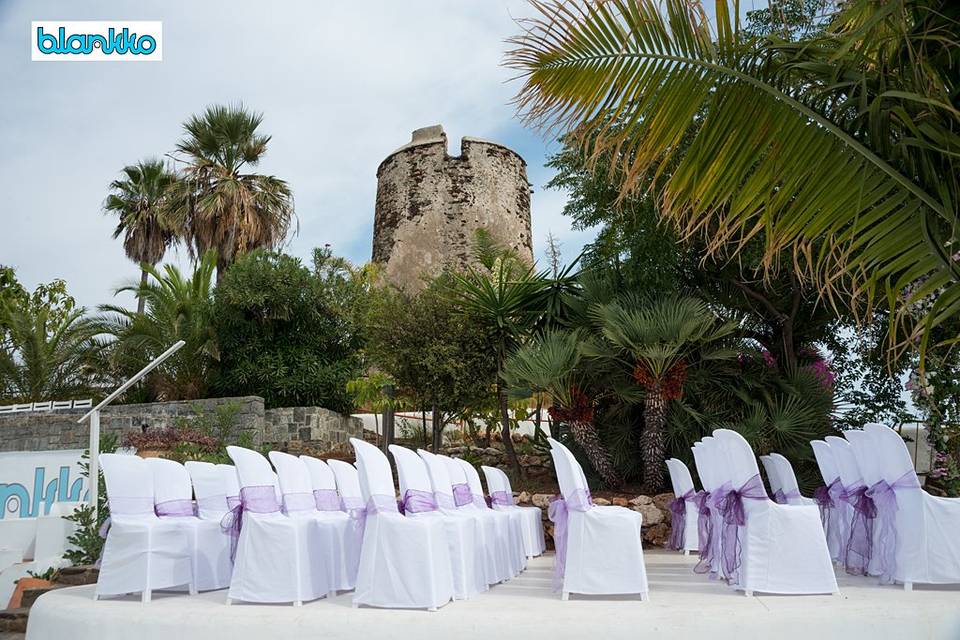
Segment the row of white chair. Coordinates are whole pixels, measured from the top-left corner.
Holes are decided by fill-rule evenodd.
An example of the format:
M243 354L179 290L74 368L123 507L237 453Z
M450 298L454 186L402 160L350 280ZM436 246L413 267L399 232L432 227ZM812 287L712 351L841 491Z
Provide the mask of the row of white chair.
M141 592L148 602L151 590L186 586L191 591L230 587L226 601L301 602L357 587L353 603L381 606L434 608L443 589L429 598L420 597L407 578L381 589L361 568L390 573L377 556L385 544L364 543L365 534L375 542L379 535L365 533L381 508L399 512L397 501L363 489L370 481L351 464L270 452L270 463L257 452L237 447L227 447L235 466L190 462L184 467L172 461L113 454L101 455L113 521L105 547L97 596ZM508 477L499 469L484 467L493 508L484 500L479 475L467 462L394 447L401 480L401 505L408 520L438 517L444 531L450 572L451 598L465 598L516 575L525 566L526 558L544 552L544 542L538 509L514 506ZM401 565L417 555L405 540L384 543L398 547L399 553L389 555ZM368 444L353 440L362 472L361 455L372 456Z
M860 430L845 431L842 437L831 436L811 443L825 485L815 493L821 508L832 558L853 574L880 576L882 583L901 583L909 591L914 583L953 584L960 582L960 499L935 497L922 490L908 449L900 435L885 425L873 423Z

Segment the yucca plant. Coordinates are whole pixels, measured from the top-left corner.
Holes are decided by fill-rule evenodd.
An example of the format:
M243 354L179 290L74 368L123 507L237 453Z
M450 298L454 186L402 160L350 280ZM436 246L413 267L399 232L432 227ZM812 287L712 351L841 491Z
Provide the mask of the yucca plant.
M960 145L957 66L960 61L960 6L948 0L852 0L844 2L823 36L794 43L772 36L756 37L741 30L739 3L718 2L713 22L696 0L596 0L531 1L539 16L524 22L525 32L514 39L507 63L520 72L523 83L516 101L528 123L571 134L588 158L614 158L622 197L654 179L663 217L675 224L683 237L703 240L711 252L728 256L758 237L764 244L763 266L769 274L787 267L817 285L823 298L863 312L883 303L896 314L891 340L901 347L918 343L923 355L931 328L960 311L960 268L955 230L960 212L960 175L955 164Z
M151 278L145 286L134 283L118 288L117 293L130 292L141 296L146 300L145 313L137 313L118 305L102 305L99 310L104 313L98 320L100 331L115 338L107 344L109 361L115 370L131 374L179 340L187 342L184 347L147 376L145 383L148 399L178 400L205 398L216 363L219 359L219 349L213 322L213 275L218 260L214 251L205 253L191 275L185 276L173 265L165 265L160 269L149 265L146 270Z
M574 439L584 452L590 463L608 486L617 487L622 486L622 480L613 463L611 455L601 440L594 422L595 402L585 385L585 376L581 366L580 338L576 333L551 330L533 339L510 356L504 364L504 381L509 388L527 397L533 393L548 393L554 403L548 410L552 419L568 426Z
M643 389L644 427L640 440L643 463L644 481L649 490L660 490L664 483L663 472L667 438L666 423L668 404L682 397L689 369L707 363L735 359L738 353L731 345L738 327L734 321L721 322L706 303L692 298L670 298L650 302L627 296L623 301L597 306L591 312L603 339L586 342L585 351L593 357L613 360L628 368L637 384Z

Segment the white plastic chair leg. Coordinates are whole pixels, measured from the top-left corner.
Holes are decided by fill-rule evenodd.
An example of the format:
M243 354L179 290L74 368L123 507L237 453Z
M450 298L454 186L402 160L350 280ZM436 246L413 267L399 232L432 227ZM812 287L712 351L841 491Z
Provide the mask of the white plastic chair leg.
M690 551L688 549L684 549L683 551L683 555L685 556L689 556Z
M93 601L98 601L99 597L97 593L95 592L94 591L93 597Z
M561 594L561 601L565 601L569 600L569 592L564 590Z
M745 590L745 595L748 597L753 597L754 593L752 590Z
M150 603L151 601L152 593L151 589L145 589L141 595L141 603Z
M327 595L327 599L331 599L336 597L338 595L336 590L330 590Z
M903 587L904 587L904 591L908 592L912 592L913 590L913 583L911 582L904 582Z
M193 580L190 581L188 591L189 595L194 596L198 594L198 590L196 586L196 582Z
M302 602L301 600L297 600L293 602L293 606L296 607L300 607L302 606Z
M643 592L641 593L640 594L640 602L644 602L649 600L649 596L648 592Z
M429 612L437 612L439 608L435 607L431 607L426 610Z
M357 609L360 607L359 603L355 602L352 602L351 605L352 608Z
M232 605L232 599L229 597L226 598L226 603L224 603L228 606Z

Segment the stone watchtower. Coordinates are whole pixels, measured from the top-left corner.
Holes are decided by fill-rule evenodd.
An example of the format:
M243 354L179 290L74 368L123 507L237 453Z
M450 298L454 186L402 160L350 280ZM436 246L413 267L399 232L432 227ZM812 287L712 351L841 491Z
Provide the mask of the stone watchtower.
M373 241L373 261L382 265L388 281L407 291L416 291L422 287L422 274L436 275L446 268L461 268L473 264L472 249L475 230L483 228L502 244L514 250L532 263L530 192L525 161L515 152L499 144L474 138L463 138L459 157L447 154L447 137L440 125L414 130L411 142L389 155L379 166Z

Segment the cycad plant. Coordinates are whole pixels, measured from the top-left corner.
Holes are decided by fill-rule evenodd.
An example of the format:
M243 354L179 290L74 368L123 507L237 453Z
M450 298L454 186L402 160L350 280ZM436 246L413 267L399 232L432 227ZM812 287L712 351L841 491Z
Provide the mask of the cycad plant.
M174 209L193 255L202 255L211 249L217 252L217 279L222 279L225 270L239 254L258 248L275 248L284 240L293 222L294 210L292 193L286 182L275 176L249 172L249 168L257 166L265 154L271 137L258 132L263 114L251 112L242 105L215 105L207 108L203 114L192 116L184 125L185 136L176 147L186 164L175 198Z
M568 426L574 439L586 455L590 463L608 486L617 487L622 486L622 480L613 463L610 453L601 440L594 422L595 402L586 386L586 373L583 369L583 360L580 348L580 339L577 333L551 330L535 338L512 354L507 360L504 367L504 380L510 389L527 397L532 393L548 393L553 402L549 412L552 419Z
M614 361L629 369L636 383L643 389L644 425L640 440L644 480L649 490L660 490L664 483L663 471L667 440L666 428L668 404L682 397L689 369L709 363L735 359L737 352L732 343L738 328L734 321L721 322L707 304L694 298L669 298L656 301L645 301L629 296L620 301L598 306L590 312L603 338L585 343L585 351L592 357Z
M528 122L570 134L588 158L616 158L621 197L654 180L663 218L673 222L684 237L704 240L711 251L724 255L737 252L753 238L762 238L766 272L787 268L816 283L823 297L860 311L883 303L896 313L892 339L925 350L931 326L943 323L960 309L960 246L955 232L960 214L960 175L956 163L960 146L959 74L960 5L950 0L852 0L842 3L823 36L796 42L748 34L741 29L738 2L717 2L713 21L697 0L530 0L539 16L526 22L507 61L524 79L516 103Z
M213 251L205 253L190 276L185 276L173 265L165 265L160 269L148 265L147 272L151 279L144 285L130 284L118 289L116 293L131 292L143 297L146 302L144 313L136 313L118 305L101 305L100 310L105 313L98 319L102 332L113 336L114 341L108 345L111 364L121 374L131 374L179 340L184 340L186 345L147 376L145 383L147 400L174 400L204 398L219 357L219 350L213 323L213 274L218 260Z
M123 168L124 178L113 181L110 185L111 191L103 205L105 213L117 214L119 219L113 238L124 237L124 249L127 257L139 264L154 265L161 260L166 250L176 239L177 228L170 211L170 196L177 179L176 174L165 166L164 162L158 159L149 159ZM141 286L146 284L148 276L147 269L141 269ZM143 313L145 301L143 297L138 297L138 312Z

